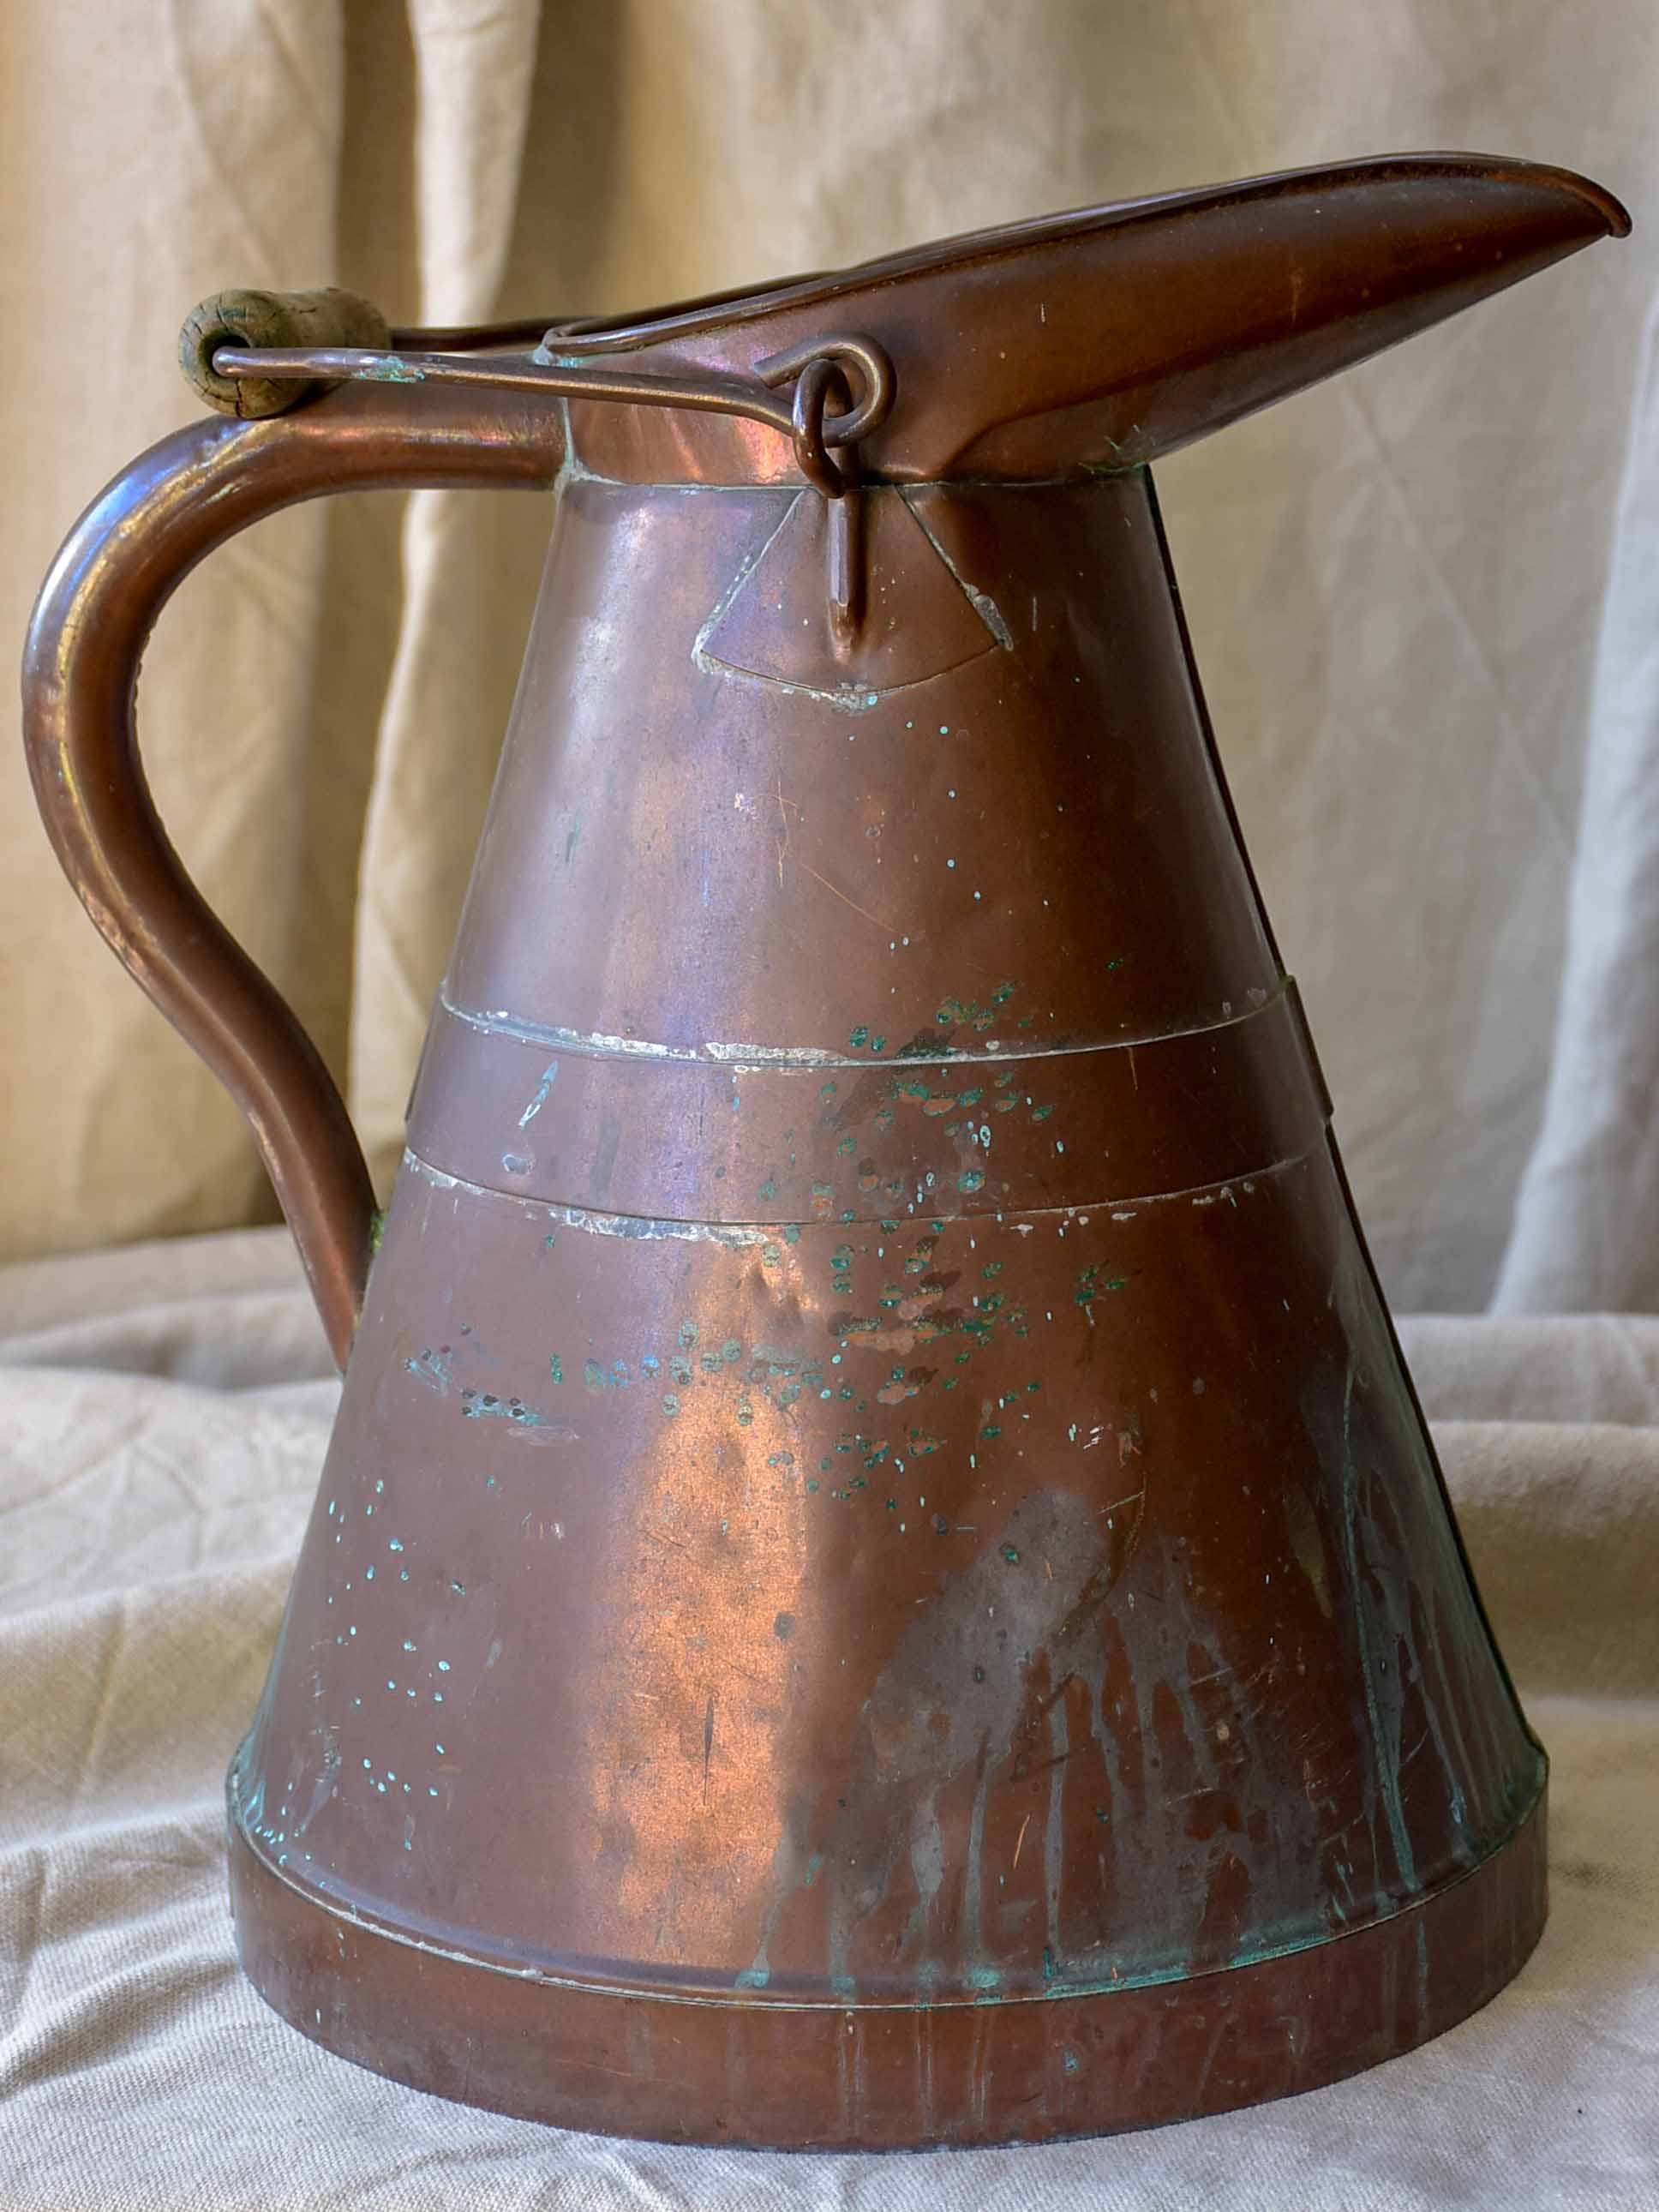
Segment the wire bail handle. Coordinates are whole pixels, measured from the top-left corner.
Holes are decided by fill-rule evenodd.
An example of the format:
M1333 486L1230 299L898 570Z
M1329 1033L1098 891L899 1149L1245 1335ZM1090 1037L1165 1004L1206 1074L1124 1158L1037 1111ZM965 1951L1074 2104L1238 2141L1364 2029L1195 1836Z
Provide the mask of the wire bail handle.
M890 358L877 340L860 333L823 332L757 362L752 379L715 374L690 377L620 368L582 353L580 330L550 328L528 358L427 349L421 342L435 337L486 344L501 334L386 330L385 349L291 343L294 337L369 334L386 328L374 309L343 294L304 295L221 294L203 303L185 326L180 356L187 379L210 405L228 413L274 414L332 381L465 383L530 391L554 398L712 411L748 417L790 435L800 471L828 503L828 592L831 643L839 656L849 654L859 634L864 597L860 441L885 422L895 401L897 379ZM793 380L795 389L787 410L769 394ZM250 344L250 337L289 339L290 343Z
M810 483L828 502L827 589L830 641L838 657L848 657L857 641L864 610L863 504L858 441L887 418L896 394L896 379L890 359L876 341L860 334L823 334L756 363L755 374L769 389L796 378L792 411L793 441L797 463ZM837 413L826 412L832 398L839 404Z

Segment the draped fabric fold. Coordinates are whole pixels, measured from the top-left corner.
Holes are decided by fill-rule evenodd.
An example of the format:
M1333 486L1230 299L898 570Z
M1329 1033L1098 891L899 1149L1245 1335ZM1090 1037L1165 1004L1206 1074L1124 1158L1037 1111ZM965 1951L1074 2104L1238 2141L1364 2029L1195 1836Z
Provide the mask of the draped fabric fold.
M1611 572L1601 622L1583 793L1568 915L1566 957L1542 1125L1518 1193L1511 1235L1492 1304L1497 1310L1651 1310L1659 1305L1659 301L1646 326Z

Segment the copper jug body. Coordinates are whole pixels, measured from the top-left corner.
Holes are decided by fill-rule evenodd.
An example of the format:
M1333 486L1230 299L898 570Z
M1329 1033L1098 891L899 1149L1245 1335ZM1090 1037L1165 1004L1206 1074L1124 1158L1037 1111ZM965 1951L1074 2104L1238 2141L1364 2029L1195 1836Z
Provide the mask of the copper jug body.
M560 2124L693 2141L850 2148L1030 2140L1170 2120L1314 2086L1416 2045L1481 2004L1520 1967L1543 1924L1545 1766L1495 1651L1329 1134L1329 1103L1239 841L1192 666L1146 463L1176 445L1624 225L1595 187L1522 165L1422 156L1067 217L622 325L564 325L526 360L507 350L261 351L271 376L366 377L270 421L214 422L118 485L67 548L37 616L29 703L41 805L94 918L250 1108L346 1367L343 1401L264 1700L228 1779L231 1881L243 1965L269 2002L331 2050L426 2089ZM149 814L131 748L130 684L144 627L174 574L241 519L336 480L553 480L559 492L546 578L468 900L416 1083L404 1160L370 1267L371 1200L337 1097L270 990L205 924Z

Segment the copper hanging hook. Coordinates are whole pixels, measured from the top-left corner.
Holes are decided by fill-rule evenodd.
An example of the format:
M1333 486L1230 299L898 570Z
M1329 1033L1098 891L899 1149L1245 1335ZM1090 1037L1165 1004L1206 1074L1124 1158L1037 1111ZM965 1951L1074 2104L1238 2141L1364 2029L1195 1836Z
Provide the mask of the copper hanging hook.
M757 362L754 374L769 388L796 377L792 413L793 437L798 466L828 502L828 595L831 639L839 655L848 652L856 640L863 612L862 505L859 441L884 421L896 398L896 379L890 356L875 341L860 335L839 333L819 337ZM825 413L832 398L850 403L832 415ZM849 387L849 370L857 377L857 395Z
M810 483L829 501L839 501L858 483L860 473L856 445L842 445L840 458L830 450L825 435L826 406L832 395L845 402L849 397L842 373L832 358L818 356L806 363L797 380L792 408L793 439L796 461Z
M837 333L819 336L756 362L754 374L769 389L797 378L792 417L796 461L810 481L827 499L838 500L860 477L855 458L848 469L838 465L827 449L851 449L886 419L896 393L896 376L889 356L877 342L860 334ZM854 403L832 416L824 412L832 391ZM857 373L857 398L849 387L848 369Z
M872 337L858 333L825 333L757 361L753 373L768 388L776 388L819 361L858 372L860 393L852 411L830 418L823 426L824 443L837 447L857 443L881 425L890 413L896 394L897 375L885 349Z

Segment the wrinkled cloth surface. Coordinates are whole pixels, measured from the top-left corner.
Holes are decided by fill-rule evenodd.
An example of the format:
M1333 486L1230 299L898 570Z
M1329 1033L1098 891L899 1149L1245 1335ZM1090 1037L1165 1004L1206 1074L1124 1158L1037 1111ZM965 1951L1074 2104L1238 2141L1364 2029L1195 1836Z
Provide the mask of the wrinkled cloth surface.
M1345 2084L1274 2106L1142 2135L1049 2148L890 2158L740 2154L620 2144L496 2119L392 2085L320 2051L266 2011L235 1969L225 1895L221 1776L256 1702L337 1396L316 1321L281 1234L252 1231L0 1268L0 2201L9 2212L336 2212L336 2207L640 2209L866 2208L872 2212L1077 2212L1165 2206L1391 2212L1459 2207L1653 2212L1659 2193L1659 1872L1651 1838L1659 1801L1659 1614L1651 1595L1659 1520L1659 1320L1423 1318L1403 1330L1498 1636L1552 1758L1552 1919L1532 1963L1487 2009L1431 2045Z
M0 538L0 632L14 651L33 592L73 516L118 466L197 411L173 366L177 328L193 302L223 286L354 285L403 324L617 310L849 259L1054 209L1380 151L1458 146L1583 168L1630 203L1637 231L1166 463L1158 484L1223 755L1285 956L1300 977L1385 1283L1404 1309L1659 1307L1659 657L1654 653L1659 450L1648 319L1659 268L1659 10L1519 0L1500 9L1432 0L841 0L834 9L702 0L114 0L68 15L54 0L9 0L0 14L0 286L7 521ZM426 493L322 501L264 524L211 558L161 619L143 685L143 747L163 816L210 898L290 995L340 1079L382 1182L455 921L518 667L551 508L544 498ZM0 744L0 1006L21 1079L0 1094L0 1256L21 1256L274 1218L234 1109L122 975L76 908L38 830L16 748Z

